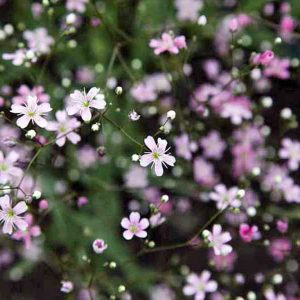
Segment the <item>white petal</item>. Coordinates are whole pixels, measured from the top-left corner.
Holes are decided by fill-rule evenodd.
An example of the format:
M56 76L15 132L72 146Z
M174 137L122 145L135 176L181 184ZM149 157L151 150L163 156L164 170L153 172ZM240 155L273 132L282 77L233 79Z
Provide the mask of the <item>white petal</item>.
M30 121L30 118L26 115L24 115L18 119L16 123L18 127L22 128L26 128L28 125Z
M84 108L83 110L82 108L81 115L82 119L86 122L89 122L90 121L92 116L91 113L90 109L88 108Z

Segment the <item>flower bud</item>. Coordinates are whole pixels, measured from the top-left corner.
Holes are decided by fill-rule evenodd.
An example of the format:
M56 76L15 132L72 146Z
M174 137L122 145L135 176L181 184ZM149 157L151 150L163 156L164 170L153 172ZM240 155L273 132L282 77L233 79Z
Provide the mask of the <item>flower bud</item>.
M171 110L167 112L167 118L172 119L170 120L174 120L176 116L176 112L173 110Z
M116 96L117 94L118 96L122 94L123 92L123 88L121 86L117 86L115 89Z
M35 138L36 134L36 131L32 129L33 130L29 130L25 135L27 138L31 139Z
M42 194L39 190L35 190L32 195L33 198L37 200L40 199Z

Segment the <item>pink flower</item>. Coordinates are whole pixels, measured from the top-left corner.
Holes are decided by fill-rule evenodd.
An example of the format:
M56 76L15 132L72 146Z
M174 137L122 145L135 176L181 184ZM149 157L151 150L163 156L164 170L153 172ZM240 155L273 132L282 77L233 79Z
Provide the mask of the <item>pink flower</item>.
M18 66L22 65L26 59L26 52L28 52L24 49L19 49L12 53L4 53L2 56L3 59L6 60L11 60L13 65Z
M227 189L225 185L221 184L219 184L215 186L215 191L210 193L210 198L215 201L216 201L217 208L221 210L225 209L228 206L235 207L239 207L241 204L240 200L238 196L239 189L236 187L232 187L228 189Z
M183 21L196 21L198 17L198 13L201 9L203 6L203 1L201 0L176 0L175 3L175 4L177 11L177 16L178 20Z
M243 96L238 96L240 97L234 97L230 100L224 103L222 106L220 114L222 118L230 118L232 124L237 125L241 124L244 118L245 119L247 120L252 118L251 103L249 99L247 97Z
M42 199L39 203L39 209L43 211L48 209L49 208L49 204L47 200L46 199Z
M239 232L240 236L244 241L248 243L252 241L254 239L258 232L258 230L257 226L251 226L247 224L240 224Z
M219 179L217 175L215 173L213 165L201 157L196 157L193 163L193 168L194 178L196 182L209 188L213 187L218 181Z
M71 11L76 11L80 13L81 13L85 12L86 8L86 4L88 3L88 0L67 0L66 4L66 8Z
M127 188L134 189L141 189L145 188L148 184L147 175L147 171L139 166L132 166L125 175L125 185Z
M106 250L108 246L107 245L104 241L105 240L100 239L96 239L93 243L92 247L93 247L94 252L97 254L101 254Z
M286 220L278 220L276 224L277 226L277 230L282 233L286 233L288 230L288 221Z
M50 98L50 96L44 92L44 88L41 86L36 86L31 89L26 85L24 84L20 86L17 91L19 95L16 96L12 98L13 103L16 104L21 104L26 103L28 96L36 97L40 100L38 101L43 103L45 102L49 102Z
M191 160L192 156L192 144L189 139L189 136L185 133L175 138L176 154L178 156L183 158L187 160Z
M284 35L288 34L292 33L295 29L297 25L296 21L291 16L287 15L282 18L280 24L280 31L283 36L286 36Z
M186 280L187 282L183 289L183 294L186 296L190 296L194 295L194 299L197 300L204 300L205 298L205 294L208 293L214 292L217 290L218 286L217 282L213 280L210 280L211 276L211 272L204 270L200 275L194 274L196 273L190 273L192 274L188 275Z
M229 22L229 30L232 32L236 32L239 28L239 23L237 19L238 18L232 18Z
M91 119L92 115L90 109L93 108L98 109L100 110L105 108L106 104L104 94L100 93L100 89L99 89L95 87L91 88L87 94L85 92L80 92L79 90L75 90L70 96L70 102L69 102L66 110L67 110L68 115L74 115L78 113L80 113L81 117L85 122L89 122Z
M282 140L282 147L279 152L279 157L283 159L288 159L288 166L290 170L294 171L298 169L300 160L300 144L298 141L294 141L288 138L286 138Z
M76 128L80 127L80 122L75 118L68 118L67 113L64 111L57 111L55 115L56 116L57 122L52 121L48 122L47 129L47 130L52 131L56 131L57 133L56 140L56 144L60 147L62 147L65 143L67 138L72 144L77 144L81 139L80 135L75 132L74 132Z
M52 109L49 104L50 103L43 103L39 105L38 106L38 101L37 97L33 96L28 96L27 101L24 105L14 104L11 107L11 112L17 114L22 115L17 121L17 125L22 128L26 128L28 125L30 121L34 124L35 123L39 126L43 128L47 127L47 121L42 116L46 115L46 113L50 112Z
M12 208L12 203L9 197L10 196L4 195L6 196L0 197L0 222L4 224L3 229L3 233L6 234L12 234L15 227L23 231L27 229L28 225L24 219L24 218L20 216L22 214L27 211L28 208L25 202L23 201L20 202L13 207Z
M270 253L276 262L282 262L286 256L287 257L290 253L292 248L292 245L289 239L287 238L277 238L272 240L270 245L269 250Z
M290 66L290 60L286 58L282 59L275 57L268 65L264 70L264 75L268 77L275 77L281 79L288 79L290 76L289 68Z
M230 233L228 232L222 232L222 226L218 224L214 224L211 233L209 230L207 238L209 242L209 246L214 248L213 249L215 254L218 255L227 255L232 251L232 247L231 246L226 244L228 242L232 239Z
M23 34L24 39L27 40L28 46L31 50L38 52L42 54L46 54L50 52L50 46L54 45L54 40L50 35L49 37L48 32L46 28L38 28L33 31L26 30Z
M162 33L162 39L153 39L151 40L149 45L150 47L155 49L154 52L157 56L164 52L168 52L172 54L178 54L180 49L186 48L187 47L185 38L186 37L182 36L175 37L170 34L166 33Z
M15 163L17 162L19 158L19 154L18 153L14 151L10 151L6 157L5 158L3 152L0 151L0 183L3 184L9 183L13 183L21 177L23 173L22 169L15 167Z
M275 56L273 51L269 50L266 50L265 52L255 55L252 61L253 63L257 65L261 65L265 66L269 65L272 60L273 60Z
M212 249L209 253L209 257L214 267L217 271L225 271L229 272L233 270L235 262L236 262L237 258L237 253L234 251L226 255L215 255L214 251Z
M135 236L136 236L140 238L144 238L147 236L147 232L144 230L149 227L149 222L147 218L139 219L141 218L139 213L137 212L132 212L129 217L129 219L127 218L123 218L121 222L121 226L125 229L127 229L123 232L123 236L126 240L130 240Z
M163 174L163 166L174 166L175 162L175 157L167 153L170 148L167 148L167 141L158 137L158 139L157 145L153 137L149 136L144 140L146 146L152 151L148 152L147 152L143 155L142 156L140 160L140 165L143 167L147 167L150 163L152 168L154 164L154 166L155 172L157 176L162 176Z
M26 214L24 218L24 219L28 226L26 230L25 231L21 230L16 231L12 236L13 239L17 240L21 240L24 242L26 250L27 249L29 249L32 243L32 237L36 237L41 235L41 231L40 226L36 225L33 225L34 222L33 217L31 214Z
M78 207L82 207L88 204L89 201L87 197L83 196L82 196L78 198L77 201L77 205Z
M200 141L200 145L203 147L204 151L204 156L208 158L221 159L223 154L223 152L226 146L225 142L221 139L219 132L215 131L211 131L206 137L203 137Z
M147 102L151 102L155 100L156 100L157 96L155 89L155 87L151 84L146 82L142 82L132 88L131 90L131 94L136 100L137 101L142 103Z

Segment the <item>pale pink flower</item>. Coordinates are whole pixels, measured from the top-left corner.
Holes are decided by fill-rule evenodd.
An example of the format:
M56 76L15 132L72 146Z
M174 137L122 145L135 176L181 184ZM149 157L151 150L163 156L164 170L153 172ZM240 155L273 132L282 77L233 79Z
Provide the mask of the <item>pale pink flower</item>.
M88 0L67 0L66 4L66 8L71 11L76 11L80 13L81 13L85 12L86 8L86 4L88 3Z
M271 243L269 249L270 254L271 254L275 261L280 262L281 262L290 254L292 247L291 241L287 238L276 238L271 241Z
M281 59L276 57L265 67L264 71L264 75L268 77L275 77L281 79L286 79L290 78L290 74L289 70L290 64L290 60L287 58Z
M145 169L135 165L130 168L125 175L125 185L127 188L134 189L141 189L145 188L148 184L147 176L147 172Z
M0 223L4 223L3 228L3 233L5 234L9 234L11 235L16 227L21 230L23 230L23 231L27 229L28 225L24 219L24 218L20 216L22 214L27 211L28 207L24 201L22 201L18 203L13 207L12 208L12 203L8 195L4 195L6 196L0 197Z
M1 184L5 184L9 182L13 183L22 176L23 172L20 168L16 167L15 164L18 160L19 159L19 155L17 152L13 151L9 152L5 158L3 152L0 151L0 182Z
M300 160L300 144L298 141L294 141L288 138L286 138L282 140L282 147L279 152L279 157L283 159L288 159L288 165L289 169L294 171L298 169Z
M220 224L215 224L212 229L212 233L209 230L207 238L209 242L209 246L214 248L213 249L215 254L218 255L227 255L232 251L232 247L230 246L225 243L229 242L232 238L229 232L222 232L222 228Z
M186 43L185 36L181 36L175 37L168 33L163 33L161 39L153 39L151 40L149 45L150 47L155 49L154 52L157 56L164 52L168 52L172 54L178 54L180 50L187 47Z
M80 196L77 200L77 206L81 208L82 207L88 204L89 202L88 198L84 196Z
M191 160L192 158L192 149L193 151L192 143L190 142L188 134L184 133L179 136L175 138L176 155L183 158L187 160Z
M195 181L200 184L210 188L214 186L219 180L218 176L215 173L213 165L201 157L196 157L193 163L193 172Z
M23 36L26 41L27 41L28 45L29 48L34 51L42 54L46 54L50 52L50 47L54 44L54 40L53 37L49 36L46 28L38 28L33 31L28 30L24 31Z
M26 49L19 49L12 53L4 53L2 56L3 59L6 60L11 60L13 65L18 66L22 65L26 59Z
M96 254L101 254L106 250L108 246L105 242L104 240L100 239L96 239L93 243L92 245L93 249Z
M26 230L19 230L15 232L12 236L13 239L18 240L22 240L24 243L26 249L29 249L31 246L33 237L37 237L41 235L41 231L40 226L36 225L34 225L34 220L32 215L30 214L26 214L24 218L24 219L28 226Z
M239 189L236 187L232 187L228 189L227 189L225 185L221 184L217 184L219 185L216 185L214 191L210 193L210 198L215 201L218 209L221 210L225 209L227 206L234 207L240 207L241 203L241 202L238 196Z
M61 281L61 292L65 293L69 293L73 291L74 287L74 286L73 282L69 281Z
M175 0L175 4L177 11L177 16L178 20L183 21L196 21L198 18L198 12L202 9L203 5L203 1L201 0Z
M62 147L65 143L67 139L73 144L77 144L81 139L80 135L73 131L80 127L80 122L75 118L68 118L66 111L57 111L55 115L57 120L57 122L52 121L48 122L46 129L50 131L56 131L57 134L56 139L56 144L60 147Z
M34 96L28 96L26 103L22 105L17 104L13 104L11 107L11 112L17 114L22 115L17 121L17 125L22 128L26 128L28 125L30 121L34 124L35 123L39 126L43 128L47 127L47 120L42 117L52 110L49 103L43 103L39 105L38 104L38 98Z
M237 258L237 253L234 251L226 255L215 255L214 251L212 250L210 250L209 254L209 258L212 264L217 271L225 271L229 272L233 270L234 266L235 263L238 257Z
M153 85L147 82L141 82L133 87L131 90L131 94L137 101L142 103L145 102L151 102L157 99L157 94Z
M42 103L46 102L49 102L50 98L50 96L44 92L44 88L41 86L34 86L31 90L28 86L24 84L20 86L17 91L18 93L18 95L12 98L13 103L16 104L21 104L26 102L29 95L34 97L34 96L38 98L40 103L41 101Z
M140 165L144 167L146 167L151 164L152 168L154 164L154 169L157 176L162 176L163 174L163 166L174 166L175 162L175 157L167 153L168 152L170 148L167 148L167 141L158 137L158 139L157 145L153 137L149 136L144 140L146 146L152 151L148 152L147 152L143 155L142 156L140 160Z
M121 222L121 226L125 229L127 229L123 232L123 236L126 240L130 240L135 236L136 236L140 238L144 238L147 236L147 232L144 230L149 227L149 222L147 218L140 219L142 218L138 212L132 212L129 217L129 219L127 218L123 218Z
M85 91L81 92L79 90L75 90L70 96L70 100L66 109L68 114L70 115L74 115L78 113L80 114L82 119L86 122L90 121L92 116L91 112L91 108L99 109L100 110L105 108L106 104L104 94L102 94L98 88L95 87L91 88L87 94L86 93Z
M204 152L204 156L208 158L221 159L226 146L225 142L221 139L219 132L215 131L211 131L206 137L201 138L200 143L200 144L203 148Z
M250 242L258 236L258 230L257 226L252 226L242 223L244 224L240 224L239 231L240 236L243 240L244 241L248 243Z
M269 50L267 50L262 53L260 53L254 56L252 60L253 63L257 65L261 65L265 66L269 65L272 60L273 60L275 56L273 51Z
M292 35L291 35L296 28L297 27L297 23L295 19L289 15L286 15L285 17L284 15L280 22L280 27L279 32L283 39L287 41L289 41L290 40Z
M272 288L269 288L265 290L264 295L266 299L267 300L285 300L287 299L282 293L278 293L277 296Z
M187 283L184 287L183 290L183 294L186 296L194 296L194 300L204 300L205 298L205 294L208 293L214 292L217 290L218 286L217 282L213 280L210 280L211 276L211 272L206 270L205 270L199 275L198 275L194 273L189 274L186 279Z
M238 96L240 97L234 97L230 100L224 103L222 106L220 114L223 118L230 118L232 124L237 125L241 124L243 120L243 119L247 120L252 118L251 103L249 99L247 97L243 96Z

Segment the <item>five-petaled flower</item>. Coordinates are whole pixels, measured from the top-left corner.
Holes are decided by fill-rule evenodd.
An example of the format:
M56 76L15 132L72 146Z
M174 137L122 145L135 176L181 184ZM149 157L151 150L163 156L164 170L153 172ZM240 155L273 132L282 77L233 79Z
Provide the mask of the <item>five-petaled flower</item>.
M28 207L24 201L17 203L13 208L11 200L8 195L6 195L0 198L0 223L4 223L3 228L3 233L6 234L11 234L13 233L13 229L17 228L23 231L27 229L28 225L24 219L24 218L20 216L22 214L27 211Z
M8 182L12 183L17 179L21 177L23 172L21 168L16 167L15 164L17 161L19 157L18 153L14 151L9 152L5 158L2 151L0 151L0 183L3 184L8 183Z
M80 127L80 122L75 118L68 118L67 113L64 111L57 111L55 115L57 120L57 122L52 121L48 122L47 129L47 130L51 131L55 131L57 132L56 143L59 147L63 146L65 143L67 138L72 144L77 144L81 139L80 135L75 132L74 132L76 128Z
M213 248L215 255L225 255L229 254L232 250L232 246L225 244L228 242L232 239L230 233L228 232L222 232L222 228L220 224L215 224L212 229L212 232L208 232L207 240L209 241L209 246L213 247Z
M130 218L123 218L121 222L121 226L125 229L127 229L123 232L123 236L126 240L130 240L135 236L136 236L140 238L144 238L147 236L147 232L144 230L149 227L149 220L146 218L141 219L140 213L136 212L132 212L129 217Z
M22 115L16 122L18 126L22 128L26 128L31 120L32 124L36 123L39 127L44 128L47 126L47 121L46 119L42 117L52 110L49 103L43 103L39 105L38 102L39 102L37 97L33 96L28 96L27 98L27 102L22 105L17 104L13 104L11 107L11 112L17 114Z
M178 54L180 50L187 47L186 42L185 36L181 36L175 37L172 35L168 33L163 33L161 39L151 39L149 46L155 49L154 52L157 56L164 52L168 52L172 54Z
M194 273L189 274L186 279L187 283L184 287L183 290L183 294L187 296L191 296L194 295L194 299L197 300L201 300L205 299L205 294L208 293L215 292L217 289L218 285L216 281L212 280L210 280L211 276L211 272L205 270L199 275L198 275Z
M82 92L78 90L75 90L70 96L70 102L69 102L66 110L67 110L68 115L74 115L78 113L80 114L83 121L88 122L90 121L92 116L90 108L100 109L104 109L106 105L106 103L105 98L103 93L100 93L100 89L93 87L93 89L92 87L86 95L85 91Z
M148 166L150 164L154 165L155 172L157 176L162 176L163 174L163 166L169 165L170 166L174 166L175 162L175 157L167 153L170 148L167 148L167 141L163 139L159 138L158 137L158 141L157 145L153 137L149 136L144 140L146 146L151 150L151 152L147 152L143 155L142 156L140 160L140 165L144 167Z
M97 254L101 254L106 250L108 246L103 239L96 239L93 243L92 247L93 247L94 252Z

